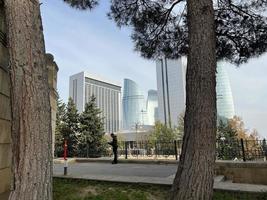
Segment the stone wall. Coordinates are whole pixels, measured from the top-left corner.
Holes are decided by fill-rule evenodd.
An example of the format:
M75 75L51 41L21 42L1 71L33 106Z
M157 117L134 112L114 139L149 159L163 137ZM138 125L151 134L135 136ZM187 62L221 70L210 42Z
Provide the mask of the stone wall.
M4 22L4 16L2 7L0 1L0 193L2 193L9 190L10 186L11 178L11 117L10 94L10 82L8 72L8 55L6 47L6 38L5 34L6 32Z
M46 54L46 61L48 69L48 79L50 91L50 97L51 113L52 117L51 115L52 122L51 120L52 126L52 154L54 155L55 134L56 122L57 103L58 94L57 93L57 77L58 67L56 63L52 54Z
M231 180L235 183L239 183L258 184L267 185L267 162L257 161L259 162L251 162L221 161L217 161L216 164L216 168L215 170L217 175L223 175L227 178L225 179Z

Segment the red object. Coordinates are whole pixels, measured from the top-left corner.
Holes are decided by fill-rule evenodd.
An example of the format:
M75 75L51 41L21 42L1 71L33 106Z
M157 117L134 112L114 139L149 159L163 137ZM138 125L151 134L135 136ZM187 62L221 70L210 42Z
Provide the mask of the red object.
M64 145L64 160L67 160L67 140L65 140Z

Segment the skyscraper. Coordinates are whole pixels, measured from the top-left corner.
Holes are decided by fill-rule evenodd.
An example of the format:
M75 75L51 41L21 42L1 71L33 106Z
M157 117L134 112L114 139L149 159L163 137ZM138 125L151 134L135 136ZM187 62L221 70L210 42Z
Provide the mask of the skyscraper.
M139 87L135 82L129 79L124 79L123 98L122 103L123 101L123 129L130 129L134 127L136 123L141 124L145 124L146 117L146 113L144 96Z
M225 69L224 68L222 63L218 63L217 66L217 73L216 78L217 86L216 84L217 100L217 113L219 117L228 119L233 118L234 114L234 106L230 82L228 75Z
M82 112L86 103L87 103L92 95L96 98L96 103L98 108L102 111L101 116L104 121L104 130L109 133L118 131L120 128L120 124L121 116L120 118L121 110L121 85L113 81L107 80L101 77L90 74L85 72L81 72L70 77L69 91L69 95L74 101L76 105L79 112Z
M146 109L147 113L147 121L146 125L153 125L156 123L154 122L158 120L158 95L156 90L149 90L148 93Z
M158 112L159 120L167 125L171 127L178 125L178 116L185 111L185 78L187 61L185 57L175 60L171 60L163 58L164 59L159 59L156 63L157 80L158 100Z
M176 60L163 59L159 59L156 63L157 75L157 82L159 105L159 120L164 123L172 127L177 125L179 115L183 113L185 110L186 93L185 89L186 83L186 74L187 60L185 56L181 58ZM218 63L217 70L216 79L217 83L216 87L217 97L217 113L220 118L228 119L234 117L234 107L233 100L230 83L228 75L223 66L222 63Z

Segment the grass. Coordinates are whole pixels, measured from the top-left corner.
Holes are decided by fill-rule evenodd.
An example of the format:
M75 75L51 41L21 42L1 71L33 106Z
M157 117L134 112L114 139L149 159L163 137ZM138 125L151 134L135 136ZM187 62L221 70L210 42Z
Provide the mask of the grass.
M167 200L169 195L170 187L168 186L153 185L143 184L130 184L116 183L97 181L63 179L56 178L54 181L54 187L53 192L54 200ZM214 195L214 200L267 200L267 194L236 193L216 191Z

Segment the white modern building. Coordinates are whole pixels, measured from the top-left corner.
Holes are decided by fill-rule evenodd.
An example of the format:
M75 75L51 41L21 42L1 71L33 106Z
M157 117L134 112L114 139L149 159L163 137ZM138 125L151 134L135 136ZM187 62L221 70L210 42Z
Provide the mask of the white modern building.
M172 60L163 58L164 59L159 59L156 63L157 82L158 100L158 116L160 121L171 127L178 125L178 119L179 115L185 111L185 103L186 95L185 91L186 77L186 73L187 59L184 57L176 60Z
M96 103L98 107L102 112L100 117L103 117L104 123L104 129L106 133L116 132L120 129L121 121L121 84L113 81L108 80L102 77L87 73L88 72L81 72L70 77L69 90L69 95L73 100L76 105L79 112L83 111L86 103L87 103L92 95L96 98Z

